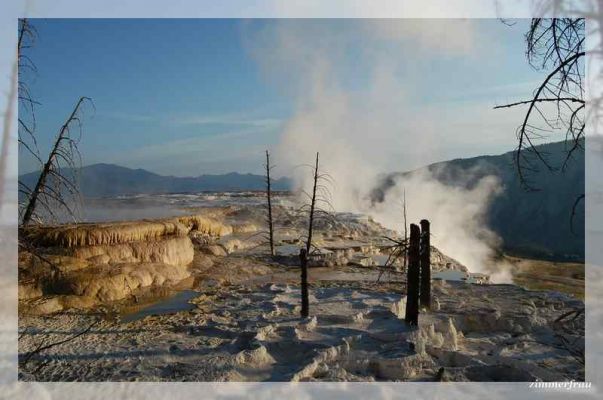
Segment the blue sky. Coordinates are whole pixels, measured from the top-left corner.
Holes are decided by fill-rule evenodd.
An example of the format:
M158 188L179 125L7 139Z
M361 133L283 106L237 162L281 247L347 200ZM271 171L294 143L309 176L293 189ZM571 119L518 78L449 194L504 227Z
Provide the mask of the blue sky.
M372 97L371 106L404 104L395 128L404 133L389 132L381 138L384 143L394 134L403 148L405 143L425 142L419 157L403 157L404 151L383 147L385 161L379 168L401 170L448 158L500 153L515 146L514 130L519 122L517 112L491 111L494 105L528 96L543 73L532 70L525 61L523 36L528 22L520 19L511 28L494 19L474 20L325 20L139 19L33 19L39 37L28 55L38 67L38 74L28 76L33 97L41 103L36 109L37 132L41 153L46 153L60 126L80 96L92 97L95 108L84 111L84 129L80 148L84 165L105 162L181 176L234 171L261 172L262 152L267 148L286 158L282 149L287 135L294 135L296 122L304 118L304 110L320 107L323 98L342 99L364 110L363 99ZM335 122L320 125L322 137L348 141ZM399 116L394 108L389 112L374 112L374 120L358 122L372 127ZM32 160L22 156L19 161L20 174L37 168ZM349 138L349 143L362 147L364 142ZM312 130L313 118L303 125ZM401 93L381 89L402 88ZM421 135L427 125L430 135ZM357 111L345 119L356 119Z

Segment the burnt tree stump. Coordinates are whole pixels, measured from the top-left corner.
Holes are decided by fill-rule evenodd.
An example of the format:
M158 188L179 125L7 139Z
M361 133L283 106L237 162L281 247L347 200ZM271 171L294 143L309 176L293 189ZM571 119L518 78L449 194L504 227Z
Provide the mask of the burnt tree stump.
M309 313L309 299L308 295L307 268L308 268L307 263L308 263L307 252L305 248L302 248L299 255L301 268L301 317L308 317Z
M420 251L420 299L420 306L431 310L431 280L430 257L430 224L428 220L424 219L420 221L421 231L419 251Z
M410 224L410 239L408 255L407 289L407 297L405 321L410 325L418 325L419 303L420 268L419 250L420 232L419 227L415 224Z

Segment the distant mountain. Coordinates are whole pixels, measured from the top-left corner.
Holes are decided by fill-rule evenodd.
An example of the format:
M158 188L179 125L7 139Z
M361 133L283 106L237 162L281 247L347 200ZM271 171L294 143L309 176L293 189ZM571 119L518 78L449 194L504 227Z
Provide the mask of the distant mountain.
M584 260L584 202L579 203L574 221L574 235L570 228L570 216L573 205L579 195L585 192L584 151L578 151L564 173L550 173L543 168L538 172L531 175L531 179L540 190L535 192L527 192L521 186L513 161L513 151L497 156L485 156L441 162L424 167L437 179L444 184L458 187L471 188L484 176L493 175L498 176L505 190L494 199L487 214L487 225L503 239L503 250L514 255L561 260ZM196 177L163 176L141 169L132 169L110 164L94 164L80 169L80 188L84 197L104 197L133 194L176 193L191 193L203 191L240 191L264 189L264 177L259 175L232 173L220 175L203 175ZM392 173L384 176L378 184L372 195L374 201L381 201L386 193L394 184L398 176L415 173L417 171ZM541 146L540 150L548 155L553 166L562 164L565 144L561 142ZM291 190L293 185L289 177L273 181L273 190ZM39 173L28 173L18 178L30 187L34 187Z
M487 215L487 225L503 239L503 250L509 253L522 256L544 258L556 260L584 260L584 201L578 204L574 220L574 234L570 228L570 220L573 206L578 196L585 192L585 178L584 151L575 151L573 158L564 172L549 173L543 166L538 172L530 174L530 182L540 190L528 192L521 187L514 161L514 153L510 152L496 156L484 156L440 162L426 167L438 181L447 185L470 188L486 175L498 176L505 190L493 200ZM558 166L563 164L565 153L565 142L559 142L539 146L539 151L546 154L550 163ZM373 201L380 201L388 189L392 187L397 176L414 173L414 172L388 174L384 178L373 193Z
M189 193L205 191L234 191L261 190L265 188L264 176L251 174L232 173L217 175L203 175L196 177L180 177L159 175L142 169L132 169L111 164L95 164L83 167L79 171L79 181L81 193L86 197L102 197L137 194L172 193ZM273 190L289 190L292 186L291 180L287 178L281 178L273 181L272 186ZM30 187L34 186L39 176L38 172L21 175L18 179Z

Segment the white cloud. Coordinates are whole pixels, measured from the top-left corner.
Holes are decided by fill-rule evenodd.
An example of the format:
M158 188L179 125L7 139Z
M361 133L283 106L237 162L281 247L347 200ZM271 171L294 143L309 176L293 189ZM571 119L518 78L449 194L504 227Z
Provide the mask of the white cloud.
M492 1L476 0L399 0L395 1L387 0L358 1L340 0L332 0L328 1L320 0L291 1L273 0L270 7L278 17L330 18L457 18L462 17L485 18L495 18L499 16L496 6L499 0ZM510 12L514 15L530 16L528 1L521 0L510 2L514 5L505 9L507 16Z
M475 49L478 38L476 32L475 21L468 19L382 19L378 20L367 20L364 27L378 39L393 41L405 45L407 49L413 47L413 52L430 51L455 55L470 55ZM409 56L413 56L412 52Z
M241 125L257 127L272 128L279 126L282 122L282 120L277 118L250 118L243 115L231 114L226 114L222 115L193 115L178 117L170 117L170 123L176 125Z

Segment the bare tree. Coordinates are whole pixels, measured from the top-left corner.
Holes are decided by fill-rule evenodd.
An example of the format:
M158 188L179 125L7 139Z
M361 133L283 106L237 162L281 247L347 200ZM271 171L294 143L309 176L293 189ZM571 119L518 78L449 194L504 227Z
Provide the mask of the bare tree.
M266 149L266 166L265 164L266 172L266 185L267 207L267 219L269 234L269 240L270 252L271 256L275 256L274 239L274 229L272 213L272 203L271 182L270 173L271 169L269 153Z
M319 154L317 151L315 163L313 182L313 186L310 204L308 232L306 243L306 250L307 254L310 254L312 243L312 239L314 223L314 215L316 208L317 196L316 198L318 184L319 174Z
M77 170L81 163L81 158L77 147L80 139L82 130L81 115L82 104L92 101L87 97L80 97L71 113L60 129L51 151L43 167L35 187L29 188L24 182L19 182L19 192L25 196L26 200L23 206L23 214L21 220L22 225L26 225L35 219L42 219L46 216L56 219L60 211L66 212L72 218L76 219L76 208L79 202L79 189L77 183ZM78 128L78 136L72 136L71 132L74 125ZM70 170L68 174L65 169Z
M384 273L390 273L394 271L394 265L397 261L401 259L405 260L408 253L408 239L403 239L399 240L399 239L388 237L383 237L392 243L392 245L385 248L390 251L388 257L384 264L383 268L380 272L377 278L376 282L379 282Z
M530 175L544 168L550 172L563 171L576 151L583 151L583 142L585 126L584 76L585 38L585 23L583 18L533 18L526 36L526 56L531 66L537 70L550 71L529 99L508 104L496 106L495 109L517 107L528 107L523 120L517 131L518 144L514 160L522 185L529 190L539 190L530 179ZM538 142L558 133L565 133L566 148L564 160L561 166L553 165L546 154L537 146Z
M18 92L18 101L20 108L18 118L18 140L20 147L29 152L36 160L40 160L34 133L35 127L35 117L34 106L39 103L33 100L27 83L26 76L27 72L36 72L36 66L29 57L25 54L25 50L32 46L37 36L35 28L31 25L27 19L19 19L18 26L18 37L17 44L16 61L14 65L9 92L7 96L7 106L5 111L3 124L2 145L0 152L0 207L4 202L6 168L9 148L11 140L10 136L13 111L13 99Z
M274 225L274 220L272 202L272 183L271 172L274 167L270 162L270 155L268 150L265 151L266 159L266 163L262 165L265 169L266 199L265 209L266 207L266 223L267 229L262 229L246 237L243 241L252 241L259 237L262 240L247 248L251 250L268 245L269 251L273 258L276 254L276 250L274 240L275 233L278 229Z
M39 164L41 172L36 184L33 188L28 186L25 182L19 181L20 211L21 223L26 226L33 220L40 220L44 216L56 219L59 212L65 212L71 217L75 219L75 208L79 200L79 192L76 180L76 171L81 161L77 146L81 136L81 110L84 102L92 102L88 97L81 97L76 104L70 115L61 128L46 161L43 162L38 149L35 131L36 127L35 108L39 103L33 99L27 80L27 73L37 73L37 68L26 52L34 43L38 33L27 19L19 19L17 54L18 80L17 84L19 105L18 128L18 138L19 150L23 150ZM79 127L79 136L71 136L72 126ZM3 153L7 143L6 139L3 143ZM2 163L7 158L2 156ZM69 173L64 169L69 169Z
M394 270L394 265L400 260L402 260L403 271L407 271L408 261L408 236L407 213L406 204L405 187L403 193L402 207L404 228L404 238L402 239L386 236L382 237L393 244L387 247L389 254L383 267L376 280L378 283L385 272L390 272Z
M301 272L301 297L302 301L301 316L306 318L309 314L309 303L307 279L308 257L309 256L312 244L312 239L314 223L314 217L316 202L316 197L319 172L319 154L317 151L314 170L313 187L310 202L310 206L308 228L307 238L304 249L303 247L300 252Z
M312 244L313 239L315 224L319 219L325 219L334 223L334 218L333 218L330 192L327 186L324 182L332 183L332 179L329 174L319 172L319 153L317 152L314 166L312 167L313 177L312 193L302 192L308 199L309 203L303 205L299 210L308 213L308 223L307 236L305 240L304 247L300 250L301 278L301 297L302 303L301 316L306 318L309 314L308 285L307 279L308 277L308 261L319 249ZM321 206L323 203L328 209Z

